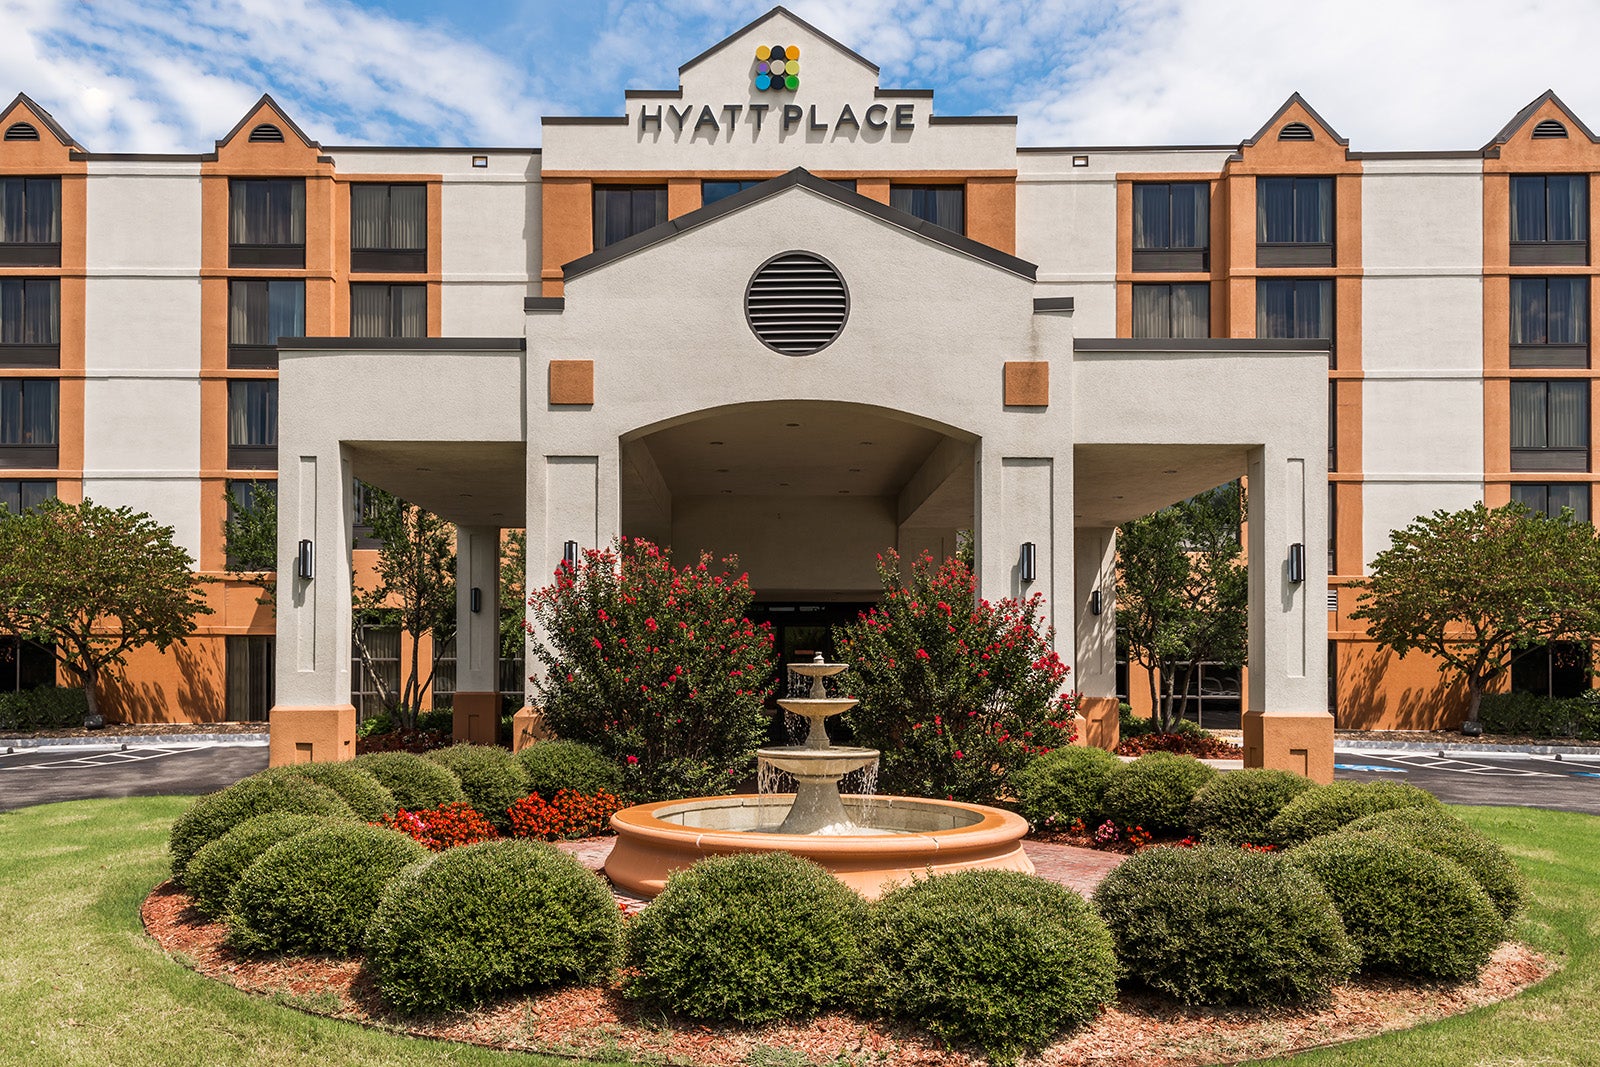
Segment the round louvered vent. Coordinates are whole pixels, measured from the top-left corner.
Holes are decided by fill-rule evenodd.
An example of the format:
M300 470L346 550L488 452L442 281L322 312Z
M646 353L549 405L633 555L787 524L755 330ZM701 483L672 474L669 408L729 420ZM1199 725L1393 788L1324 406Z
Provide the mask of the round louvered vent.
M1283 141L1310 141L1314 139L1313 131L1308 125L1302 122L1291 122L1281 129L1278 140Z
M1560 121L1548 119L1538 123L1534 129L1531 137L1540 139L1553 138L1568 138L1568 131Z
M807 355L820 351L834 341L843 330L849 311L848 291L842 277L830 262L810 252L788 251L771 258L752 275L745 294L746 319L755 335L768 347L787 355Z
M250 142L284 143L284 137L281 131L277 126L270 124L260 124L253 128L248 138Z
M40 139L36 127L26 122L17 122L8 127L4 134L4 141L36 141Z

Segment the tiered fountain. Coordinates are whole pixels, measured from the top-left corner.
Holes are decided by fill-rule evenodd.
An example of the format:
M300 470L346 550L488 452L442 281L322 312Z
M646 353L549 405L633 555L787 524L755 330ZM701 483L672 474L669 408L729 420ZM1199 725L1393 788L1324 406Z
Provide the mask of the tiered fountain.
M828 697L822 680L846 670L846 664L823 663L820 655L812 662L791 665L791 670L812 680L809 696L779 700L781 708L810 720L809 730L802 744L757 750L763 772L782 771L798 781L796 793L694 798L634 806L617 812L610 822L618 837L604 868L609 879L623 890L649 898L660 892L669 874L708 856L785 851L818 863L870 899L897 884L930 874L970 868L995 868L1032 872L1033 866L1020 846L1028 824L1018 815L992 807L922 798L840 795L839 779L877 763L878 750L832 746L824 721L856 705L855 699Z

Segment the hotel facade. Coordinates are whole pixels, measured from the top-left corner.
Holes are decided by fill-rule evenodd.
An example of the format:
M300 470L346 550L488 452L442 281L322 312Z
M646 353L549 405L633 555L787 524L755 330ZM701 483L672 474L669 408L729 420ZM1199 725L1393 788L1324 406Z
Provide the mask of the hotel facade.
M1042 594L1083 701L1090 741L1109 741L1127 681L1114 649L1114 527L1231 478L1247 478L1251 661L1244 674L1214 671L1200 703L1244 723L1253 761L1314 771L1333 728L1432 728L1459 722L1465 698L1424 658L1394 659L1350 620L1358 579L1394 529L1431 510L1512 500L1590 518L1596 382L1588 354L1595 260L1587 218L1600 143L1550 92L1529 104L1480 150L1361 153L1296 95L1239 144L1203 146L1017 146L1014 117L939 115L931 91L883 87L871 62L779 7L682 66L677 88L627 92L618 115L544 118L540 149L322 146L266 96L208 153L187 156L89 152L25 94L0 116L0 499L14 510L51 495L148 510L194 555L215 612L182 649L136 653L103 702L113 719L196 721L272 717L276 761L342 748L373 686L351 662L350 588L371 556L361 537L359 482L384 487L457 523L461 612L443 675L463 735L482 736L524 673L496 656L495 592L501 530L527 529L530 585L541 585L566 552L627 536L741 556L765 613L794 643L875 597L874 555L885 548L948 554L972 530L983 596ZM277 482L281 561L276 613L225 569L225 490ZM51 676L38 652L10 647L0 689ZM1549 657L1517 679L1529 689L1573 684Z

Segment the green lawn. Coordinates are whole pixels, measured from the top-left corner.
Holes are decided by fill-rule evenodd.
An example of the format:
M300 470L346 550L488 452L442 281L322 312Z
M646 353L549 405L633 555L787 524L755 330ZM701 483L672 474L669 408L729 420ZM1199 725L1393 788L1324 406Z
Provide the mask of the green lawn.
M69 1064L157 1067L184 1065L325 1063L330 1065L517 1064L525 1067L566 1062L399 1038L305 1015L200 977L162 956L142 934L137 908L149 889L166 875L165 834L187 797L73 802L0 814L0 1063L44 1067ZM1295 1065L1356 1064L1456 1067L1463 1064L1535 1065L1600 1063L1600 818L1520 809L1463 808L1456 811L1509 847L1530 876L1535 902L1519 936L1545 951L1565 958L1562 972L1515 1000L1451 1020L1292 1059Z

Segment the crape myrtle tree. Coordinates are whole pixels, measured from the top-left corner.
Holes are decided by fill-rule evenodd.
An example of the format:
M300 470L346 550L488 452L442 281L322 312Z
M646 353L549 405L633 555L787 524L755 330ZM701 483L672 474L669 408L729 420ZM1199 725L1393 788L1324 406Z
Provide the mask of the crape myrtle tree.
M248 494L242 496L230 485L225 492L227 514L224 522L225 568L228 573L258 586L263 590L259 601L275 605L277 554L277 508L276 483L256 482Z
M1403 657L1416 650L1433 656L1466 684L1469 700L1467 722L1477 723L1483 693L1522 655L1555 640L1592 644L1600 637L1600 542L1591 523L1576 521L1569 510L1552 519L1514 502L1492 510L1481 502L1456 512L1438 510L1391 534L1391 546L1375 556L1352 618L1367 622L1372 639Z
M768 716L763 703L773 684L773 638L766 625L756 626L745 616L754 598L747 578L732 556L719 561L707 553L680 567L673 564L670 551L642 539L621 539L606 549L587 551L575 566L562 562L551 584L531 594L533 654L541 667L534 684L546 724L560 737L590 744L622 765L632 799L645 801L687 796L728 794L753 768L754 751L765 737Z
M1154 722L1158 731L1171 731L1187 712L1189 693L1202 663L1213 662L1229 667L1241 666L1247 655L1248 585L1239 536L1244 506L1243 489L1235 481L1119 527L1116 608L1119 636L1131 660L1146 668Z
M852 668L840 681L859 704L844 714L857 743L881 750L878 787L886 792L992 804L1004 794L1006 778L1038 755L1074 741L1075 694L1063 690L1069 669L1053 649L1053 630L1043 623L1042 596L994 601L977 598L974 572L960 556L939 563L925 553L902 567L901 556L891 550L877 559L882 599L854 622L834 628L834 640L840 656Z
M0 508L0 632L53 647L58 663L83 682L87 701L86 725L101 724L97 692L102 676L124 665L128 651L151 644L161 652L192 634L198 617L212 613L191 570L195 562L185 549L173 543L173 528L159 524L147 513L98 505L87 499L76 505L51 499L15 516Z

